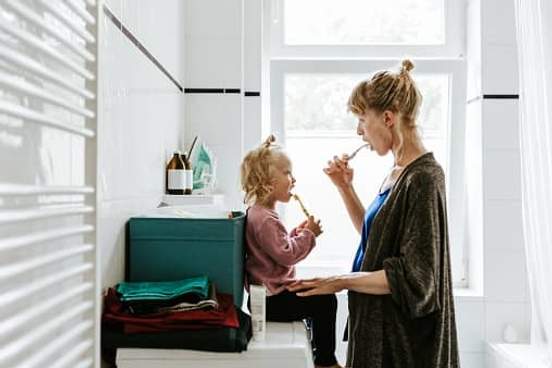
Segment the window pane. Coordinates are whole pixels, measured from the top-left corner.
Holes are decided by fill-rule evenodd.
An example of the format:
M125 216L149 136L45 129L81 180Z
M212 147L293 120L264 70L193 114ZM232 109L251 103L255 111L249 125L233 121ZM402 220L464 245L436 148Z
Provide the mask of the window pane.
M360 237L354 228L340 199L338 192L322 170L328 160L337 155L350 151L363 143L357 137L341 138L318 136L314 134L308 136L286 136L286 149L293 163L293 173L297 180L294 192L300 196L308 210L316 217L321 219L324 232L317 240L317 245L310 255L304 260L302 264L318 265L322 264L340 267L339 273L349 271ZM355 171L354 183L358 194L365 206L373 199L383 178L384 174L392 164L392 159L390 155L382 159L371 152L365 150L360 152L351 164ZM285 207L284 219L288 228L292 228L304 220L304 216L297 203L292 202Z
M284 124L286 139L286 149L292 161L294 175L297 180L295 192L301 196L307 207L315 216L321 219L325 231L317 240L318 245L301 265L341 267L337 272L349 271L360 236L353 227L336 189L321 170L334 155L348 154L363 143L356 133L356 121L353 115L346 112L346 103L352 89L357 83L369 75L349 74L298 74L290 73L285 75L284 90L285 101L284 110ZM446 171L449 79L447 75L416 75L416 80L424 98L419 120L425 145L436 157ZM373 152L362 150L351 164L355 171L355 187L364 206L368 206L375 196L382 181L392 166L392 155L380 158ZM298 205L293 202L285 206L284 217L287 226L291 228L305 219Z
M285 129L289 132L299 130L347 130L351 135L355 135L356 123L353 115L346 113L347 101L353 87L363 78L357 75L329 74L285 74Z
M285 119L285 130L287 135L305 134L306 131L314 132L318 135L323 134L356 136L356 128L357 122L354 115L346 113L346 104L353 87L363 79L371 77L369 75L347 74L300 74L290 73L285 75L284 85L285 93L284 111ZM446 146L448 114L448 101L449 79L446 74L432 75L423 74L414 76L423 98L418 122L427 147L434 151L442 165L446 168Z
M395 44L436 45L445 43L444 0L393 0L377 1L355 0L294 0L290 1L284 0L284 42L288 45L343 45L366 44L391 45Z

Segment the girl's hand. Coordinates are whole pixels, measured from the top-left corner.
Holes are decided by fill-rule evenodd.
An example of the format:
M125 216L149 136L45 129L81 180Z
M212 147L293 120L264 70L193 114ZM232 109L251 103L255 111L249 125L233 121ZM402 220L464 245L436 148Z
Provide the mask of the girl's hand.
M313 232L316 237L317 237L323 232L321 227L320 220L316 220L313 216L309 216L306 225L303 227Z
M322 170L328 175L328 176L334 185L340 189L344 189L352 185L353 175L353 169L348 166L348 157L345 153L341 158L334 156L333 160L328 161L328 166Z
M338 276L332 276L334 277L321 278L317 278L301 280L297 280L287 286L287 290L291 292L296 292L298 296L309 296L314 295L333 294L338 292L344 289L343 280Z
M303 222L296 227L299 230L304 229L306 226L308 222L308 220L304 220Z

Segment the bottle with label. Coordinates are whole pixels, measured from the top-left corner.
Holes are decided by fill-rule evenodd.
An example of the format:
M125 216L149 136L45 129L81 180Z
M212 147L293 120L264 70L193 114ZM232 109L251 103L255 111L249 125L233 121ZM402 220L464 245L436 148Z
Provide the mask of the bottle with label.
M263 285L250 285L250 305L251 317L252 331L253 339L257 341L261 341L265 340L266 332L266 287Z
M166 193L173 195L180 195L184 194L185 189L186 185L186 178L185 167L184 163L181 159L179 151L175 151L172 158L168 163L166 167Z
M185 170L185 187L184 194L192 194L193 184L193 172L192 167L190 161L187 156L186 153L182 153L184 154L181 154L181 158L184 164Z

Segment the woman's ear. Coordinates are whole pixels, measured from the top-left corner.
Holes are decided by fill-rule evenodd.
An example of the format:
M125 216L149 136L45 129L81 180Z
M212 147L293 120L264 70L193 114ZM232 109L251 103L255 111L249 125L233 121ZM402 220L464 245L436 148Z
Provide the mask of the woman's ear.
M384 125L385 123L386 127L391 128L394 126L396 117L395 113L389 110L387 110L383 112Z

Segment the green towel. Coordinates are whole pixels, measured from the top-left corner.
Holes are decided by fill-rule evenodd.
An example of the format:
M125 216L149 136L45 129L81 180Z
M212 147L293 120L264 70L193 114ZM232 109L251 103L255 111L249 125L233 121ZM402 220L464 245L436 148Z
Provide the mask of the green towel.
M121 301L125 302L137 300L170 300L185 294L196 294L202 300L208 297L209 291L209 279L205 276L200 276L176 281L164 282L124 282L120 283L115 287L118 293Z

